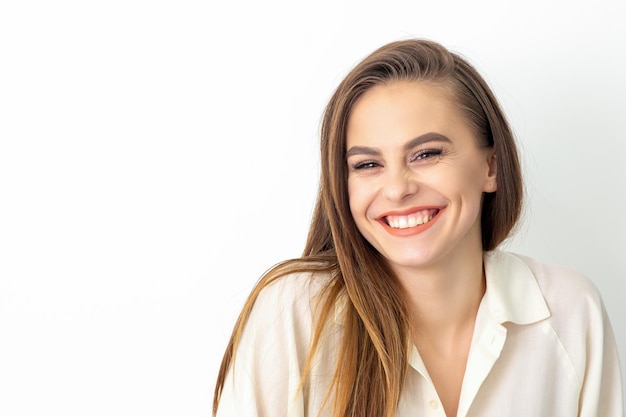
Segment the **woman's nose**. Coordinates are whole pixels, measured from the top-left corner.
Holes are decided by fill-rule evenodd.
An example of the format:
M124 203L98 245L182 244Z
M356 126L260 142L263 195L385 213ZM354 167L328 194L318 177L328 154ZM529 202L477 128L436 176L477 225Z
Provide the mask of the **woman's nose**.
M385 176L383 187L383 195L388 199L394 201L400 201L417 192L419 188L417 182L410 171L407 169L396 169L394 170L388 170Z

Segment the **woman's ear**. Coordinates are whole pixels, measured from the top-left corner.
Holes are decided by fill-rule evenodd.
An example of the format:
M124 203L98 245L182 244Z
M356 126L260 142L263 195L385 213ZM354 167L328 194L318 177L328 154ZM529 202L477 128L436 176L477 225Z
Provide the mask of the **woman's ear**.
M483 191L489 193L497 191L497 163L495 147L492 147L487 154L488 171Z

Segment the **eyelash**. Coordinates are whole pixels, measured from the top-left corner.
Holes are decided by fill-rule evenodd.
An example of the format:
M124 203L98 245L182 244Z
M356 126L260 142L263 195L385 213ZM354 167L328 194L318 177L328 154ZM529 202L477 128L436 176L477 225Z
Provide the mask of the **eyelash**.
M357 170L372 169L377 167L379 164L375 161L371 160L367 160L367 161L358 162L351 167L355 170Z
M418 151L417 153L412 156L411 161L421 160L425 159L429 159L440 155L443 153L443 149L439 148L435 149L426 149Z
M430 159L438 156L443 153L443 149L425 149L417 152L410 158L409 162L421 161L426 159ZM366 160L354 164L352 167L355 170L364 170L373 169L381 165L377 161L373 160Z

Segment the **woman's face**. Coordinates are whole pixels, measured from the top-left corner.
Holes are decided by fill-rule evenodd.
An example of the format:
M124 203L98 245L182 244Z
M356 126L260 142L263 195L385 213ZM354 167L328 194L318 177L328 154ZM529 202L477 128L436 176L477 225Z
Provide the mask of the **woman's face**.
M348 190L351 213L361 234L388 260L393 268L425 268L440 265L482 252L480 222L482 193L496 191L495 164L492 148L480 148L473 132L452 100L450 92L442 86L421 82L402 81L370 88L357 102L348 121L347 138Z

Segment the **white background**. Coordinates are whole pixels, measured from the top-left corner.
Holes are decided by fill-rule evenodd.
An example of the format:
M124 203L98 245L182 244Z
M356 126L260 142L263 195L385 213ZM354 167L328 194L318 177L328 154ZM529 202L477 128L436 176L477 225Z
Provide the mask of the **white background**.
M504 106L521 144L529 198L523 227L507 248L574 268L590 276L601 291L614 326L623 363L626 359L626 178L624 116L626 109L626 9L623 1L434 2L317 0L306 3L266 1L20 1L4 1L0 6L0 416L208 416L217 368L235 317L254 282L274 263L301 254L318 182L317 136L322 109L338 82L356 62L383 43L412 36L428 37L464 54L487 79Z

